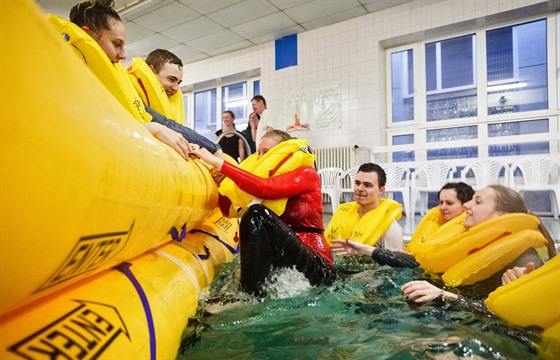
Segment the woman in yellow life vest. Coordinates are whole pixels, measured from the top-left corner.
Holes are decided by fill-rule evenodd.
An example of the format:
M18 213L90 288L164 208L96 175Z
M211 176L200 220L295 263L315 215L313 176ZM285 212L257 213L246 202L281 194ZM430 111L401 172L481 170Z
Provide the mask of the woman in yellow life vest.
M472 187L462 182L446 183L438 193L439 202L439 206L432 209L426 214L420 223L412 237L413 241L416 238L418 243L422 243L441 228L445 224L449 224L451 220L461 222L464 217L464 213L463 204L471 199L474 193ZM387 249L382 249L357 242L349 240L334 240L331 249L334 253L341 256L356 255L364 255L371 256L373 260L382 265L389 265L393 267L418 267L419 265L412 254L402 251L394 251Z
M114 0L90 0L77 4L71 9L69 17L71 22L79 27L93 39L101 48L112 64L117 64L122 60L126 59L125 47L126 39L126 31L119 15L114 8ZM219 146L206 139L192 130L174 122L146 106L141 112L147 115L141 122L152 135L175 150L179 155L186 159L190 151L189 146L189 141L195 143L219 156L224 156ZM90 69L96 74L96 68ZM193 135L190 139L188 135ZM129 82L128 86L132 87Z
M371 163L365 163L360 166L356 175L354 187L354 202L344 203L336 209L325 231L325 237L329 243L334 243L338 240L347 239L385 249L403 249L403 238L402 229L396 221L402 216L402 205L390 199L380 199L385 189L386 177L384 169L379 165Z
M491 185L476 192L472 200L464 204L466 215L464 226L468 231L462 234L456 239L451 238L434 244L432 248L426 250L425 259L421 256L417 256L422 267L442 266L445 261L453 262L448 269L443 268L444 273L443 280L455 287L450 278L460 276L464 277L457 283L462 284L461 280L476 279L465 284L477 283L479 292L475 297L484 298L502 284L502 276L509 269L516 267L525 267L532 262L537 268L544 263L535 248L547 245L549 259L556 254L553 241L546 229L537 218L529 214L521 196L512 189L499 185ZM441 297L455 301L460 298L457 294L440 288L424 280L415 280L401 286L406 299L417 303L430 301ZM466 256L452 260L463 251ZM517 222L521 222L517 231L513 218ZM473 274L464 274L466 268ZM530 224L534 229L528 229ZM434 258L441 259L434 262Z

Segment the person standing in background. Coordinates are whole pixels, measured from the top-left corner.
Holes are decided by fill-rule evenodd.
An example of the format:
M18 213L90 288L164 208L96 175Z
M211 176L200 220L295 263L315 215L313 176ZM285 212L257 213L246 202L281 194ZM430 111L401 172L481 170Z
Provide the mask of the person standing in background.
M267 105L266 101L264 97L260 95L255 95L251 100L252 109L256 113L260 115L260 119L259 124L257 128L255 142L257 144L259 144L261 139L265 133L274 129L275 127L275 119L273 114L267 109Z
M217 141L221 134L227 132L235 132L238 134L230 133L222 136L218 143L223 150L224 153L229 155L237 161L240 162L245 159L245 151L243 139L239 136L243 136L237 132L234 122L235 118L235 114L230 110L225 110L222 115L223 123L223 128L215 132L215 141Z
M252 154L256 152L256 134L260 119L260 115L255 112L252 112L249 117L249 122L248 120L247 128L241 132L247 141L248 142L251 153L246 155L248 156Z

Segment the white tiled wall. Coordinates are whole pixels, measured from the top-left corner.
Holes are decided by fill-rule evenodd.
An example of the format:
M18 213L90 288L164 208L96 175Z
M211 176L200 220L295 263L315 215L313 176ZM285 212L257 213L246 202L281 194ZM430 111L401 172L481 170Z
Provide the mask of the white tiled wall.
M258 68L261 70L261 92L266 99L270 108L280 112L284 94L295 90L319 88L340 84L341 91L342 127L338 129L310 132L308 139L313 147L356 145L371 147L385 145L385 129L386 125L384 53L381 42L404 41L409 37L430 38L436 36L443 36L475 23L473 19L479 20L489 16L547 1L534 0L417 0L409 3L329 26L298 34L298 65L275 71L274 41L186 66L184 83L193 84Z

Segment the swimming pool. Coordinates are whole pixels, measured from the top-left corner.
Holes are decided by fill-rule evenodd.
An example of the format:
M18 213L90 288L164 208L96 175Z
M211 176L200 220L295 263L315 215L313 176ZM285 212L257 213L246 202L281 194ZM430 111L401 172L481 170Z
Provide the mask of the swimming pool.
M537 332L508 326L499 319L469 312L427 305L417 306L407 303L401 295L400 285L422 276L421 269L397 269L375 264L365 257L358 261L354 259L336 259L339 279L330 287L311 287L293 272L281 273L271 287L266 298L259 301L237 291L235 276L238 260L221 268L211 288L207 301L203 302L199 316L191 321L185 332L178 359L434 359L464 357L492 359L525 359L538 358L531 344L540 341ZM240 305L211 314L206 311L217 297L227 302L238 299L246 299Z

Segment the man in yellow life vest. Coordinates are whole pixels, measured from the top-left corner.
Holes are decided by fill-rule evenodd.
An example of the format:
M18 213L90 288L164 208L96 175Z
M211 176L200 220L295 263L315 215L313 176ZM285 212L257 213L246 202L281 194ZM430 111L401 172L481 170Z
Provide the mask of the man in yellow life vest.
M223 150L218 145L184 125L184 112L182 95L179 91L179 86L182 81L183 75L183 64L180 58L170 51L162 49L157 49L149 53L145 61L149 68L148 72L153 72L158 81L165 93L163 101L158 101L158 92L162 88L156 89L154 84L149 81L150 77L146 73L142 74L143 68L142 64L143 60L139 58L134 58L132 63L128 68L129 75L133 83L137 82L139 86L134 85L145 104L145 111L153 117L152 122L158 123L170 129L179 133L191 144L195 144L207 149L219 157L224 158Z
M390 199L380 199L385 189L386 177L385 172L381 166L371 163L365 163L360 166L355 179L354 190L355 201L342 204L337 208L325 232L325 236L329 244L334 240L351 240L377 247L383 249L403 249L403 230L396 221L402 216L402 206L397 202Z

